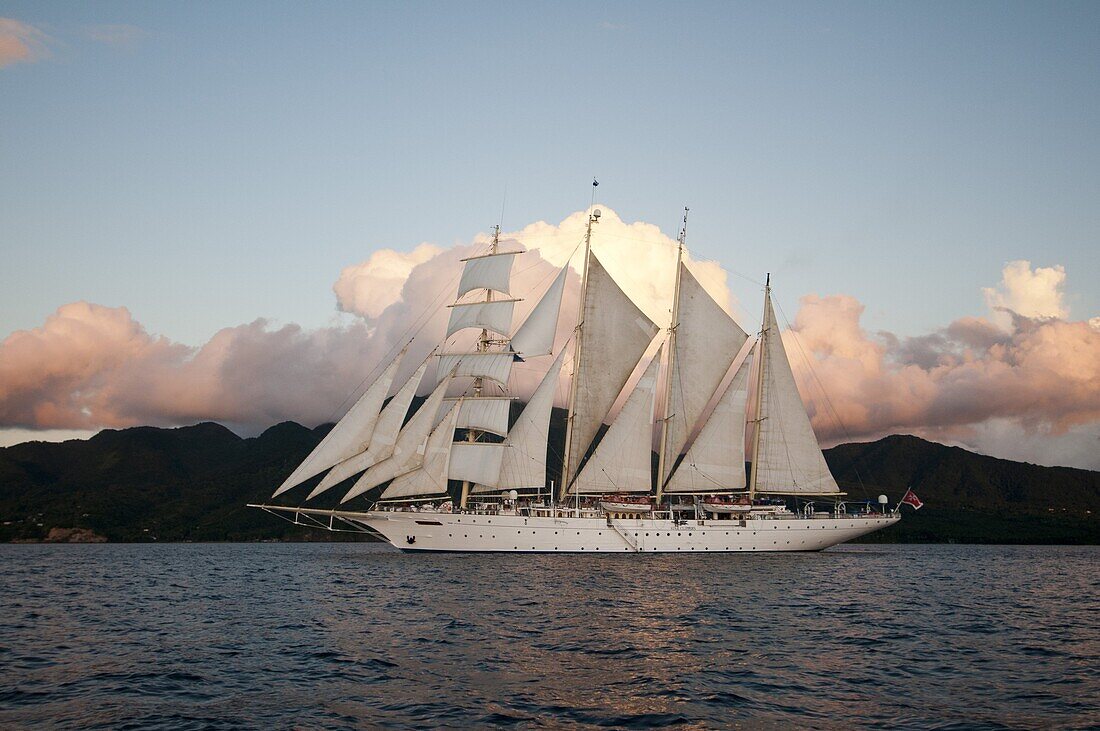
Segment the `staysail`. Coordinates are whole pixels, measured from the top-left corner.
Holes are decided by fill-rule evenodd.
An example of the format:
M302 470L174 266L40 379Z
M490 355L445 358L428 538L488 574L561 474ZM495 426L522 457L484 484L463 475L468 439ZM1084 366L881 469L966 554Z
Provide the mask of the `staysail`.
M758 411L750 491L767 493L831 495L841 492L825 461L800 395L784 348L771 301L770 288L766 288L763 323L761 334L760 363L757 388Z
M448 464L459 405L455 404L448 409L443 419L433 430L426 441L422 462L418 468L397 477L388 485L380 496L381 500L431 495L441 495L447 492L448 484Z
M547 485L546 470L547 447L549 436L549 423L564 357L564 348L553 363L522 412L505 440L499 479L496 487L475 486L473 492L487 492L496 489L520 489L541 488Z
M661 352L660 348L648 365L619 413L568 490L584 494L598 493L649 492L651 485L651 453L653 414L658 368Z
M680 263L677 310L678 322L674 323L674 347L669 355L668 406L665 422L663 473L658 479L666 480L704 410L748 336L703 288L685 265Z
M681 462L672 474L663 491L669 493L710 493L743 489L746 483L745 470L745 410L750 377L751 358L747 356L726 388Z
M368 468L340 502L345 503L365 492L419 466L424 458L424 442L432 428L450 382L449 376L441 382L399 433L390 456Z
M407 349L407 345L375 381L368 388L347 413L334 427L274 493L274 497L296 486L349 457L366 449L379 419L379 412L391 385L397 368Z
M637 307L612 278L595 255L589 252L584 302L578 343L580 357L575 359L573 393L570 422L568 426L566 464L563 485L567 486L576 474L579 465L612 405L658 330L657 326Z
M333 467L310 493L306 499L311 499L323 493L333 486L367 468L390 455L403 421L427 367L429 356L408 379L380 413L369 443L364 450L347 458Z
M569 268L567 264L561 270L537 304L511 339L511 350L522 359L551 354L557 329L561 303L567 274Z

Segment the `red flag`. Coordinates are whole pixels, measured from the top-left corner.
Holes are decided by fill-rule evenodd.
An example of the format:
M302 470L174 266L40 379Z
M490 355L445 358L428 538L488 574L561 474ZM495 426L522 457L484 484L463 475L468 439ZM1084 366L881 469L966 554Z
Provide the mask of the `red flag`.
M902 503L911 505L915 509L919 509L923 506L923 502L909 489L900 501Z

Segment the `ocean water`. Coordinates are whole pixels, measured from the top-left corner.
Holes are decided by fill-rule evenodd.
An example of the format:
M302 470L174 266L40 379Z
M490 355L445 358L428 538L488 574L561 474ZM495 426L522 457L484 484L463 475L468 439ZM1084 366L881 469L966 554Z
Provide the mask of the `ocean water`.
M407 555L373 544L136 545L1 545L0 558L0 728L204 729L501 727L866 728L1098 728L1100 718L1100 550L1093 547L852 546L811 554L733 555Z

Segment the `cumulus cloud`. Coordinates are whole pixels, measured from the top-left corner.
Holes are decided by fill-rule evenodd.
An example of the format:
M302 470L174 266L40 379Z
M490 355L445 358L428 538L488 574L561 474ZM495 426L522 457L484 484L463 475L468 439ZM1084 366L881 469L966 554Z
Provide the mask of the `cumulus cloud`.
M45 34L34 26L9 18L0 17L0 69L18 62L31 62L39 59L47 55L45 44L47 38Z
M358 314L369 319L379 317L385 309L393 304L402 302L402 291L413 270L439 254L442 250L430 243L423 243L407 253L388 248L375 251L367 261L344 268L333 287L339 308L343 311Z
M447 250L425 243L406 253L388 249L376 251L368 260L345 268L334 286L339 309L371 319L379 318L388 307L418 300L428 304L433 301L412 290L423 288L453 294L459 274L458 259L486 250L489 240L488 234L480 234L468 245L460 245ZM654 225L642 222L625 223L614 210L604 207L593 236L593 250L623 288L647 315L662 325L668 320L672 295L676 242ZM577 211L556 224L541 221L530 224L517 231L501 233L502 250L530 251L537 256L516 266L513 280L517 291L526 292L553 269L559 269L568 262L578 276L584 263L580 251L587 224L588 211ZM736 305L728 290L726 273L717 262L693 260L689 253L687 261L693 272L707 290L728 312L735 313Z
M1062 266L1032 268L1028 260L1018 260L1007 263L1003 269L1001 282L996 288L982 288L987 303L993 311L993 319L1000 325L1007 328L1010 324L1012 313L1030 318L1067 318L1070 310L1064 305L1062 288L1067 274Z
M461 259L487 250L490 236L481 233L470 242L445 250L425 243L406 253L387 249L376 252L367 261L345 268L334 287L339 309L364 317L377 344L407 342L414 332L419 334L411 347L407 371L443 341L449 313L445 305L452 303L461 272ZM540 221L501 235L501 250L526 251L513 268L513 294L523 299L515 305L515 326L524 320L562 266L570 265L556 342L560 348L570 336L577 319L583 241L589 212L577 211L555 224ZM676 242L651 223L624 222L614 210L604 207L593 235L593 250L628 295L661 327L667 327L670 317ZM695 261L689 255L686 261L706 290L731 313L736 304L727 289L726 274L716 262ZM513 370L513 391L523 398L535 388L546 364L533 363ZM463 341L459 335L451 343L457 350L472 340L472 332Z
M1005 267L1000 296L989 303L1008 318L1005 326L983 318L963 318L934 333L916 338L899 338L889 333L869 334L859 325L863 307L856 299L843 295L802 297L800 309L783 339L820 439L830 442L902 431L975 446L1003 443L1010 428L1026 435L1060 436L1100 420L1100 329L1093 322L1058 319L1067 312L1061 302L1062 267L1033 270L1014 261ZM1008 309L1008 303L1028 309L1030 316ZM1077 463L1092 465L1086 452ZM981 426L995 421L997 429Z
M363 318L347 326L305 331L294 324L276 328L263 320L224 329L198 348L149 334L128 310L78 301L59 308L41 327L13 333L0 343L0 426L45 429L82 429L146 424L171 425L212 418L251 432L287 418L311 424L336 419L375 369L416 335L398 378L408 375L442 340L463 257L486 250L488 236L480 235L471 243L446 249L425 243L408 252L385 249L342 271L334 287L339 308ZM625 222L606 208L593 247L622 285L657 322L667 323L674 242L653 225ZM523 321L560 267L570 260L583 236L586 212L577 212L556 225L539 222L503 236L504 248L532 251L514 266L514 291L525 297L516 307L515 324ZM580 280L576 271L568 278L558 343L565 343L575 322ZM723 272L713 263L692 263L692 268L723 304L730 305ZM517 368L515 390L521 397L533 390L546 364ZM580 268L580 256L573 256L573 266Z
M14 333L0 343L0 428L87 429L145 424L175 425L213 418L250 433L287 418L311 425L338 418L376 371L413 339L399 378L409 374L442 341L463 258L485 250L489 238L481 234L471 242L446 249L426 243L404 252L387 248L342 271L334 287L339 308L360 316L349 325L306 331L294 325L276 327L263 319L221 330L207 343L194 348L148 333L128 310L80 302L63 306L38 328ZM864 305L848 295L806 295L783 339L815 428L824 444L904 431L1005 456L1100 468L1095 436L1100 418L1100 319L1071 321L1063 299L1064 269L1013 262L1005 266L999 286L983 291L992 311L985 317L963 317L918 338L866 332L861 323ZM594 250L627 293L663 328L669 320L675 242L652 224L624 222L606 208L594 238ZM554 224L539 221L502 236L503 248L529 251L513 267L514 294L525 299L516 305L515 325L524 319L561 266L571 263L558 333L559 348L572 333L579 296L582 243L587 213L581 210ZM714 262L688 262L715 299L733 311L724 273ZM547 364L534 361L514 369L512 392L523 399L533 390Z
M191 347L148 334L127 309L77 302L60 307L40 328L13 333L0 344L0 425L44 429L80 429L148 424L175 425L213 419L250 430L290 418L317 424L335 417L348 394L354 391L367 374L362 365L369 356L369 340L364 323L306 332L294 324L272 329L264 320L221 330L202 347Z

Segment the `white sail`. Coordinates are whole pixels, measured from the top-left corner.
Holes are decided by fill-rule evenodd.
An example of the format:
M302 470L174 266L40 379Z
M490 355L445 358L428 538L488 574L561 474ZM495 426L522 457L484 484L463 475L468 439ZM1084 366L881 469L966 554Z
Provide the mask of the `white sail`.
M308 496L307 500L316 497L342 481L349 478L391 455L400 429L427 367L427 358L406 381L380 413L369 443L365 450L348 458L337 464L327 473Z
M572 410L566 472L562 479L568 484L614 402L658 330L657 326L633 303L606 271L594 254L590 254L584 309L580 337L580 358L573 375L576 382Z
M443 353L438 356L439 361L437 371L439 380L451 373L457 377L479 377L491 379L503 385L507 384L514 359L513 353L490 351L488 352L460 353Z
M461 297L472 290L482 288L509 294L510 274L514 258L518 252L507 252L467 258L463 260L465 264L459 285L457 297Z
M392 383L398 365L407 350L407 345L344 416L274 493L274 497L298 485L340 462L365 450L369 444L379 418L379 412Z
M512 397L488 397L462 398L457 419L457 428L479 430L503 436L507 435L508 431L509 414Z
M749 382L751 358L747 356L728 385L678 467L672 474L664 489L669 493L718 492L743 489L746 483L744 442L745 438L745 412Z
M458 410L457 405L452 405L445 415L443 421L433 429L426 442L420 467L397 477L387 486L379 499L389 499L446 493L448 486L448 463Z
M666 426L664 473L659 479L666 480L704 410L748 336L702 287L685 265L681 264L677 323L675 333L675 352L670 353L671 368Z
M560 309L568 268L567 266L562 269L524 322L511 339L511 349L523 359L551 354L557 329Z
M465 481L495 488L499 479L504 445L500 443L456 442L452 446L451 456L448 469L449 479Z
M658 350L617 416L572 484L569 492L592 493L649 492L651 485L651 453L653 414L658 367L662 350Z
M564 357L564 349L559 354L513 426L505 442L500 473L499 488L505 489L541 488L547 484L546 473L546 462L549 433L549 423Z
M489 330L506 336L510 333L515 299L485 302L481 302L451 305L451 313L446 333L447 337L464 328L479 328Z
M766 295L762 338L765 345L761 357L761 393L757 464L753 465L756 492L820 494L836 494L839 489L827 466L796 385L775 318L770 295Z
M424 458L424 443L435 422L435 417L444 398L450 379L448 378L441 382L399 433L390 456L368 468L341 500L343 504L365 492L419 466Z

